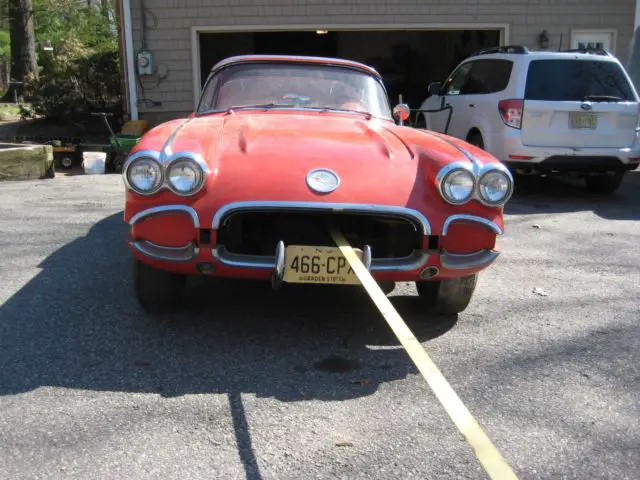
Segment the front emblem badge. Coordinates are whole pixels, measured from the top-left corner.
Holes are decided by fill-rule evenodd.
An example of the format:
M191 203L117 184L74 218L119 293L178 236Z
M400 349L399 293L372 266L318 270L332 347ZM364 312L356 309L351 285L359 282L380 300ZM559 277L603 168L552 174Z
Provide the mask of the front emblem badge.
M327 169L322 168L313 170L307 175L306 180L308 187L319 193L328 193L336 190L340 183L340 179L336 173Z
M591 104L586 103L582 103L584 104L581 104L581 108L586 111L588 111L592 109L592 108Z

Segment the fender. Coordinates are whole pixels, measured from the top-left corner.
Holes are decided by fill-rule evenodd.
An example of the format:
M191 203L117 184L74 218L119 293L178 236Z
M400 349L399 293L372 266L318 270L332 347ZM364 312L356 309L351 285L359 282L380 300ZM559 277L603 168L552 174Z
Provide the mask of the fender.
M485 149L487 151L491 151L491 138L490 134L491 130L491 122L486 113L482 110L476 110L474 114L466 124L463 131L466 132L463 140L467 140L470 133L473 129L479 130L483 140Z

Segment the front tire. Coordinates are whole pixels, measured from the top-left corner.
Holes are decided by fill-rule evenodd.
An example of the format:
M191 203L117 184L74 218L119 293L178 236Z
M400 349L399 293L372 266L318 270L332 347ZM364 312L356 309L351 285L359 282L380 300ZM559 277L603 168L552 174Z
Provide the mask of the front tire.
M133 269L134 285L137 298L140 305L147 313L157 314L174 311L178 309L183 299L186 283L186 276L157 269L146 264L137 259L134 259Z
M428 302L437 312L445 314L456 314L465 310L470 302L476 287L478 274L477 273L469 276L437 281L432 281L416 282L416 286L419 296Z
M615 192L619 187L624 177L624 173L619 173L612 175L605 175L587 176L585 179L587 190L592 193L601 194L610 194Z

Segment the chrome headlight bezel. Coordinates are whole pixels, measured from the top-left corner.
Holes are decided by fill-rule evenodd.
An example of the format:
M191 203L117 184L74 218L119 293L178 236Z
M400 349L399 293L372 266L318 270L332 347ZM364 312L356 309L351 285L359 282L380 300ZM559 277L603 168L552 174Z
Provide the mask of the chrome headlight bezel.
M484 206L495 208L501 208L508 202L514 191L514 184L512 176L510 172L504 165L493 163L481 164L474 159L473 163L463 162L455 162L445 166L438 172L436 179L436 185L440 195L443 200L451 205L460 206L465 204L475 199ZM448 196L445 192L445 181L460 171L465 171L473 180L473 188L471 194L463 200L457 201ZM493 202L483 196L480 181L489 175L496 173L503 175L508 183L508 190L506 195L498 202Z
M165 190L181 197L187 197L195 195L204 188L209 170L207 164L200 155L190 152L179 152L170 155L165 152L161 153L151 150L141 150L129 156L125 163L122 174L125 185L128 189L137 194L143 196L150 196ZM145 191L140 190L134 186L130 180L129 175L131 167L141 160L150 160L160 167L161 179L159 183L153 190ZM198 181L195 187L187 192L183 192L173 186L170 180L170 168L175 165L182 162L188 162L193 165L198 175Z
M123 172L123 176L126 187L139 195L145 196L149 196L154 194L161 190L164 184L165 176L164 168L153 155L149 155L144 152L140 152L140 155L130 158L125 167ZM143 162L148 162L158 169L159 178L153 188L147 190L143 190L135 186L130 177L131 168Z
M476 178L473 172L466 164L454 163L445 167L439 172L437 180L438 189L441 196L446 202L452 205L462 205L470 201L474 196L476 189ZM462 199L455 199L447 194L447 181L455 176L460 174L468 176L469 179L472 185L468 195Z
M491 168L484 171L478 180L477 185L478 198L480 202L489 207L499 207L505 205L509 200L513 194L514 186L513 180L511 174L506 169L498 168ZM490 175L501 175L506 180L508 188L504 196L498 201L492 201L486 197L483 191L483 183Z
M175 155L166 166L166 186L175 194L182 197L186 197L191 196L199 192L203 187L205 183L205 176L207 172L206 165L205 166L192 155L183 154L179 155ZM172 169L182 164L187 164L192 167L196 175L196 181L193 187L187 191L183 191L177 188L175 184L171 180L171 175Z

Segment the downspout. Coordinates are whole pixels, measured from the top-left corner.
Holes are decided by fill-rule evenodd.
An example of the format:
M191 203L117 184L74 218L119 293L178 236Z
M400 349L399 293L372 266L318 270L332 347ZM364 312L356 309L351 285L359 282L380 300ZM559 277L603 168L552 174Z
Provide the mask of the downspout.
M122 0L123 8L124 30L126 57L126 62L130 116L131 120L138 120L138 105L137 90L135 81L135 77L133 41L131 14L131 0Z
M115 9L118 41L119 67L121 72L120 85L120 90L122 93L121 104L123 108L124 112L127 116L130 114L129 103L129 96L127 79L128 77L127 73L126 60L127 58L124 43L123 7L122 2L118 0L115 3Z

